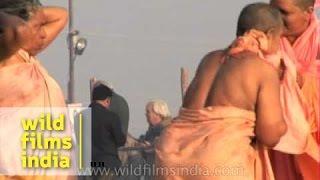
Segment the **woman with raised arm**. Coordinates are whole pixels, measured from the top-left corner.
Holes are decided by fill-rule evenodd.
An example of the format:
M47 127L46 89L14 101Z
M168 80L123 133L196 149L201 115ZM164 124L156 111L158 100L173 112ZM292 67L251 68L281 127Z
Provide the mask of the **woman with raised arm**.
M47 48L63 29L67 22L68 13L65 9L58 7L44 7L36 1L26 0L0 0L0 25L1 29L0 42L1 51L0 55L0 108L8 107L13 108L29 107L48 108L50 109L54 107L65 108L66 106L62 90L59 85L49 74L36 57L41 52ZM38 176L41 175L46 175L48 171L34 170L25 171L21 163L21 135L23 131L20 120L13 118L15 116L9 116L7 111L1 109L0 118L1 129L0 132L0 179L9 179L13 178L26 179L64 179L71 176L56 176L54 173L49 176ZM64 135L72 137L69 122L66 120ZM27 174L31 176L18 176ZM10 142L8 142L8 136L10 136ZM35 151L32 153L39 153Z

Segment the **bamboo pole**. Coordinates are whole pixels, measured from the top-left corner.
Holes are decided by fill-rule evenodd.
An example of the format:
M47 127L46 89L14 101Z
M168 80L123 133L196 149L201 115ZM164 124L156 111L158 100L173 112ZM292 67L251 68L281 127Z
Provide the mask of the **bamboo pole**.
M91 77L89 84L90 82L90 99L92 102L92 92L95 85L97 81L97 80L94 76L92 79Z
M189 86L188 73L187 69L186 69L182 67L181 66L180 72L181 70L181 92L182 102L183 104L184 97L188 87Z

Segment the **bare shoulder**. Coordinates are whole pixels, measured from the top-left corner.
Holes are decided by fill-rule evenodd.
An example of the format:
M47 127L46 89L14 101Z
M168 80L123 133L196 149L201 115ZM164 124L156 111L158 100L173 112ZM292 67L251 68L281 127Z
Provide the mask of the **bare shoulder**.
M203 60L212 60L223 57L225 53L225 50L214 50L216 51L212 51L208 53L204 56Z
M223 50L218 50L210 52L203 57L199 65L199 67L206 67L218 64L222 61L219 61L222 59L225 53L225 51Z
M212 76L214 76L222 63L222 57L223 59L225 55L225 51L223 50L218 50L210 52L203 57L202 60L201 60L196 72L195 80L204 78L205 79L212 79Z
M184 100L183 105L183 107L187 108L196 109L203 108L205 104L210 89L214 78L216 73L219 68L219 64L221 64L221 59L224 55L224 51L222 50L217 50L219 51L214 51L209 53L203 57L198 67L195 75L190 85L187 90Z
M221 59L224 58L224 54L225 54L224 50L217 50L215 51L210 52L203 57L200 62L197 69L196 74L197 74L201 76L202 72L203 73L207 74L208 72L212 72L212 70L216 69L220 66L221 62Z

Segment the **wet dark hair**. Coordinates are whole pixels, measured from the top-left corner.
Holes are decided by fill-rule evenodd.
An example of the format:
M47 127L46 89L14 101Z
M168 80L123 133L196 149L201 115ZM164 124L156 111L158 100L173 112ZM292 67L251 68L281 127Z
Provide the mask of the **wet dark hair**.
M92 95L92 99L93 101L98 100L105 100L107 98L111 98L113 95L113 91L108 87L102 84L101 84L97 86L93 89Z
M265 32L273 28L280 28L284 25L282 20L280 11L266 3L254 3L248 5L243 8L238 19L237 30L237 36L241 36L242 35L247 31L251 29L254 29L259 30Z
M310 7L313 7L315 3L315 0L294 0L295 2L294 1L295 5L296 5L302 9L303 10L305 10Z
M0 0L0 11L4 12L11 15L15 15L25 20L29 20L33 11L35 11L39 6L40 8L41 4L39 0Z

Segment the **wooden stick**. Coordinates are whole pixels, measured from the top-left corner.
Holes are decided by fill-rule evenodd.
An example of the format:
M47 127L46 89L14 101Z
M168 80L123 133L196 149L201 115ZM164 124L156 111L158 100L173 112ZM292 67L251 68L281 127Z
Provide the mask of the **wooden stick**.
M97 81L98 80L94 77L90 79L90 99L92 102L92 93L94 86Z
M183 102L184 96L186 92L189 85L188 78L188 72L185 68L181 67L181 90L182 104Z

